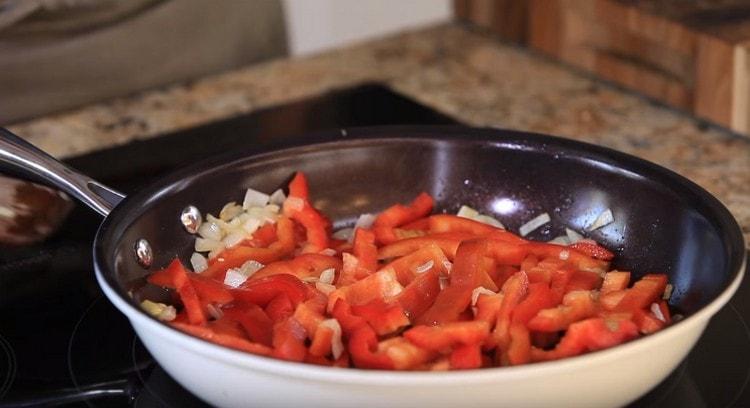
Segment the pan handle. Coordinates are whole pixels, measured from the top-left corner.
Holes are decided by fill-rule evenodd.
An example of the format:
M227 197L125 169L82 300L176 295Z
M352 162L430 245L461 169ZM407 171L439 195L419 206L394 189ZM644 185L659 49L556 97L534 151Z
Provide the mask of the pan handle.
M105 217L125 196L121 193L102 184L70 168L56 159L4 128L0 127L0 162L7 164L15 170L31 174L71 195Z

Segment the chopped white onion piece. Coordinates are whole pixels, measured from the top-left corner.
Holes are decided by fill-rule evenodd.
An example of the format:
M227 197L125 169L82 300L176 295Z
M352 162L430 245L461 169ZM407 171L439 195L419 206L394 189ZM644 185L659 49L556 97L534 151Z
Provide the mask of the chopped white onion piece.
M440 290L441 290L445 289L448 285L449 283L449 279L448 277L440 276L439 279L439 284Z
M423 273L429 270L434 266L434 260L430 260L425 263L416 267L415 272L419 274Z
M220 210L219 218L224 221L229 221L231 220L243 212L243 208L234 202L229 202Z
M144 300L141 304L141 308L145 311L150 315L156 318L161 321L170 321L175 319L176 315L176 310L173 306L148 300Z
M354 228L345 228L338 230L332 234L332 237L338 240L346 240L348 241L352 239L354 234Z
M259 219L251 217L248 216L246 221L243 223L242 228L245 232L247 234L253 234L260 227L261 223Z
M296 197L288 197L286 200L284 205L287 206L290 210L297 211L301 211L304 207L305 202L302 198Z
M246 275L241 272L239 268L229 268L225 275L224 284L231 287L236 288L242 285L248 278Z
M453 263L446 259L446 260L443 261L443 265L447 273L450 273L452 269Z
M559 259L564 261L568 259L570 255L570 252L567 250L561 250L559 254Z
M666 286L663 294L662 297L663 300L669 300L672 294L674 288L672 284L667 284Z
M201 224L198 230L198 234L202 237L208 239L219 241L222 239L223 235L222 229L217 223L213 222L205 222Z
M481 214L477 216L473 219L475 220L482 223L490 225L497 228L505 229L505 226L499 221L494 218L487 215L481 215Z
M207 260L202 254L195 252L191 255L190 262L195 273L200 273L207 269L208 265Z
M205 252L212 251L218 248L223 247L223 243L220 241L211 239L203 238L196 238L194 247L196 252Z
M219 243L221 244L216 248L210 251L208 255L208 259L212 259L217 257L219 254L223 252L225 248L223 243Z
M247 210L253 207L262 207L269 203L270 196L266 194L250 188L248 188L244 198L242 207Z
M331 341L331 349L334 359L338 359L341 355L343 353L344 347L342 340L342 330L339 322L334 318L322 320L318 327L324 327L328 328L332 330L333 334Z
M274 204L281 206L287 198L285 194L282 189L278 189L272 193L269 198L269 203Z
M319 254L329 256L334 256L337 254L336 250L335 250L331 248L326 248L320 251L319 250Z
M308 276L300 279L302 282L307 283L315 283L319 281L319 277L313 276Z
M361 214L358 218L356 222L355 221L354 229L359 228L367 229L371 228L377 216L373 214L365 213L367 214Z
M278 214L281 209L281 208L279 205L275 204L269 204L263 207L263 208L267 211Z
M491 296L496 294L496 293L484 287L480 286L475 288L472 292L471 300L471 304L472 306L476 306L476 304L480 295L489 295Z
M666 322L666 319L659 306L657 303L653 303L650 305L650 309L653 314L654 314L656 318L663 322Z
M592 231L605 226L615 221L612 213L610 209L606 209L606 210L599 214L595 220L587 229L588 231Z
M521 226L519 229L519 233L521 236L525 236L547 223L550 222L551 219L548 213L544 212Z
M473 219L479 215L478 211L468 206L464 205L462 205L456 215L463 218Z
M320 275L319 282L321 283L328 284L332 284L334 280L335 276L335 269L333 268L329 268L324 270L323 270Z
M316 282L316 289L326 295L328 295L335 290L337 288L333 285L320 282Z
M226 248L231 248L237 245L242 242L245 238L245 232L232 232L223 239L222 242Z
M223 312L220 308L210 303L206 305L206 310L208 311L209 315L215 319L219 319L223 316Z
M249 260L241 265L240 269L242 273L249 277L259 270L265 267L265 265L255 260Z
M561 246L566 246L570 244L570 241L567 236L559 236L547 242L552 244L563 245Z
M584 239L583 235L580 234L576 231L566 227L565 232L566 230L566 235L569 241L569 244L574 244L583 239Z

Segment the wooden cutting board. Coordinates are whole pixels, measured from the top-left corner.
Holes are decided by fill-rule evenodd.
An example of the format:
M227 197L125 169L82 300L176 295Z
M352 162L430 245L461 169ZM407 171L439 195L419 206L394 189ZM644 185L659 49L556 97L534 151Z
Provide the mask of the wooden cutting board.
M506 39L524 43L535 49L608 80L746 135L750 133L750 0L509 0L454 0L457 18L491 30Z

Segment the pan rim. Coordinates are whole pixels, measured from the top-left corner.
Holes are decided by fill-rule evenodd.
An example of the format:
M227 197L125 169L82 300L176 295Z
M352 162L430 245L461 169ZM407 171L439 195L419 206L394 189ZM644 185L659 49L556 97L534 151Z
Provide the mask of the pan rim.
M661 332L609 349L566 359L517 367L503 367L433 375L426 373L390 373L388 384L406 381L421 381L425 378L451 378L451 382L466 378L478 380L486 375L496 378L498 370L523 376L531 374L527 369L557 371L554 367L567 367L571 364L610 358L624 349L628 350L647 346L640 346L706 321L726 303L738 288L744 273L746 253L744 241L739 225L726 207L716 198L700 186L671 170L640 158L605 147L549 135L511 130L457 126L382 126L312 133L294 140L266 147L255 147L202 160L190 166L172 173L124 200L101 225L96 235L94 247L94 260L97 279L110 300L130 318L178 341L184 340L194 350L222 358L226 363L237 364L275 372L296 371L315 373L337 381L355 376L361 381L369 383L385 377L382 370L340 369L287 362L233 350L190 336L156 320L138 308L114 279L113 258L105 253L105 243L113 238L114 227L123 224L129 218L137 218L132 212L145 211L156 193L173 188L188 175L194 176L220 171L225 167L246 160L268 160L293 150L301 152L311 149L330 146L351 147L359 143L381 143L397 141L462 141L489 142L521 149L525 147L562 148L579 152L578 156L616 165L621 169L637 168L636 174L655 174L661 179L668 180L670 188L680 188L700 198L701 202L712 215L712 223L728 237L725 241L730 272L725 288L699 310Z

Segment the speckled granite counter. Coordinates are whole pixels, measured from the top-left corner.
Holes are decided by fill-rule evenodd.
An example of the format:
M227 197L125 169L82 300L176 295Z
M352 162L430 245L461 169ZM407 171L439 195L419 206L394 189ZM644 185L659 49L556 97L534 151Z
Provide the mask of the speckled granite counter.
M702 185L726 204L741 224L746 241L750 243L750 140L700 125L698 121L591 79L546 59L451 24L438 26L367 43L308 58L275 61L183 84L94 105L66 113L14 125L11 129L53 154L62 157L188 127L366 81L384 81L396 90L468 124L519 129L549 133L607 146L642 157L667 167Z

